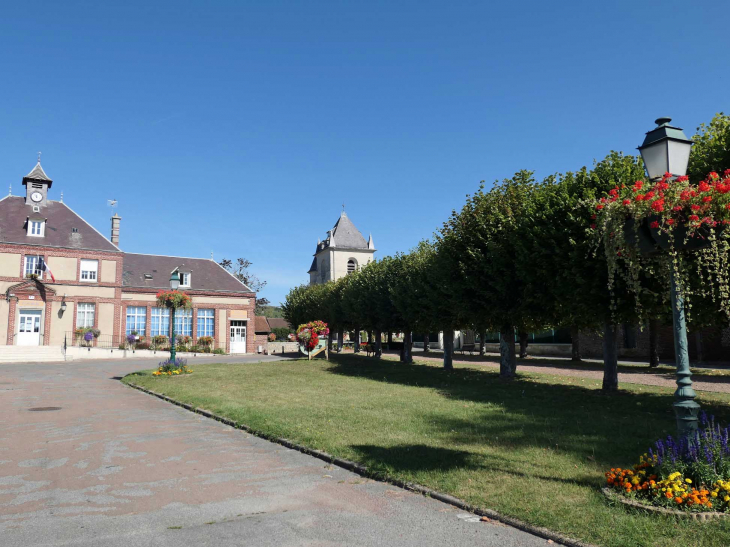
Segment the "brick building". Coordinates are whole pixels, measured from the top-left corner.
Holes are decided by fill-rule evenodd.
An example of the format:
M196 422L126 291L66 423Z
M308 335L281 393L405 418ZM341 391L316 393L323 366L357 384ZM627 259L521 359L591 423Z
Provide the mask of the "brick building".
M132 331L143 337L169 336L171 328L169 310L156 306L156 292L169 288L169 277L176 270L181 278L180 289L192 297L192 310L178 310L175 319L175 335L190 336L193 343L202 336L212 336L216 345L229 353L251 353L255 351L255 336L248 328L254 317L255 293L211 259L206 259L127 253L119 248L120 216L112 216L111 239L106 238L63 202L48 199L52 183L39 162L22 181L27 193L24 197L8 195L0 201L0 345L63 345L77 328L92 327L102 332L95 344L119 345Z

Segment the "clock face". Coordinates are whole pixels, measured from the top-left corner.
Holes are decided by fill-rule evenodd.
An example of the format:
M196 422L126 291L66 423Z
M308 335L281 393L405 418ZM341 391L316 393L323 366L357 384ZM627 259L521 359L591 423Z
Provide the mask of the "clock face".
M30 197L34 202L38 202L42 200L42 196L43 197L41 193L36 191L37 192L33 192Z

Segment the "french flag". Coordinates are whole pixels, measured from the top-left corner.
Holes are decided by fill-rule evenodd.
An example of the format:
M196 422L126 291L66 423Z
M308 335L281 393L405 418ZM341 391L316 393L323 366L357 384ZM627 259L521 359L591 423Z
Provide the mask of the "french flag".
M49 275L50 275L51 279L54 283L56 282L55 278L52 273L52 272L41 256L40 258L39 267L40 271L45 272Z

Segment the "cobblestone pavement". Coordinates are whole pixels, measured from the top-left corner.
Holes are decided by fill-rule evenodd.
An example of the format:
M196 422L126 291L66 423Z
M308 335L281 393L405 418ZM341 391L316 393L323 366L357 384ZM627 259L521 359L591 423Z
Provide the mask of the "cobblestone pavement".
M161 546L300 546L450 545L469 546L534 546L547 544L545 540L495 522L487 523L443 503L350 473L314 458L252 436L122 385L118 378L131 371L154 366L150 361L80 362L60 364L0 365L0 546L5 547L68 546L109 547Z

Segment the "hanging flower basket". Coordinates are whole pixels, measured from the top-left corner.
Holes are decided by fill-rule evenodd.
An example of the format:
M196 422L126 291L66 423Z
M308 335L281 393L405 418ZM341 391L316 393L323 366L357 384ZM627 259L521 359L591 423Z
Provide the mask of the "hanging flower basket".
M189 309L192 305L192 300L190 296L183 292L175 290L176 291L161 291L156 294L158 306L174 309Z
M726 290L730 283L730 230L725 229L730 222L730 168L721 177L713 171L704 180L693 186L685 175L674 179L669 173L653 184L639 179L632 185L618 185L591 205L594 209L590 225L605 253L609 269L609 288L612 289L616 276L621 276L637 296L642 289L639 283L643 267L650 263L648 271L663 271L667 274L672 271L679 291L685 299L690 297L690 280L697 278L701 284L700 293L711 296L730 319L730 291ZM691 273L688 268L689 261L683 255L691 251L696 259ZM698 266L702 276L697 277Z
M330 331L326 323L319 321L315 321L303 324L298 327L296 337L303 351L309 353L318 348L324 346L326 342L325 338L328 336ZM323 337L323 341L319 339Z

